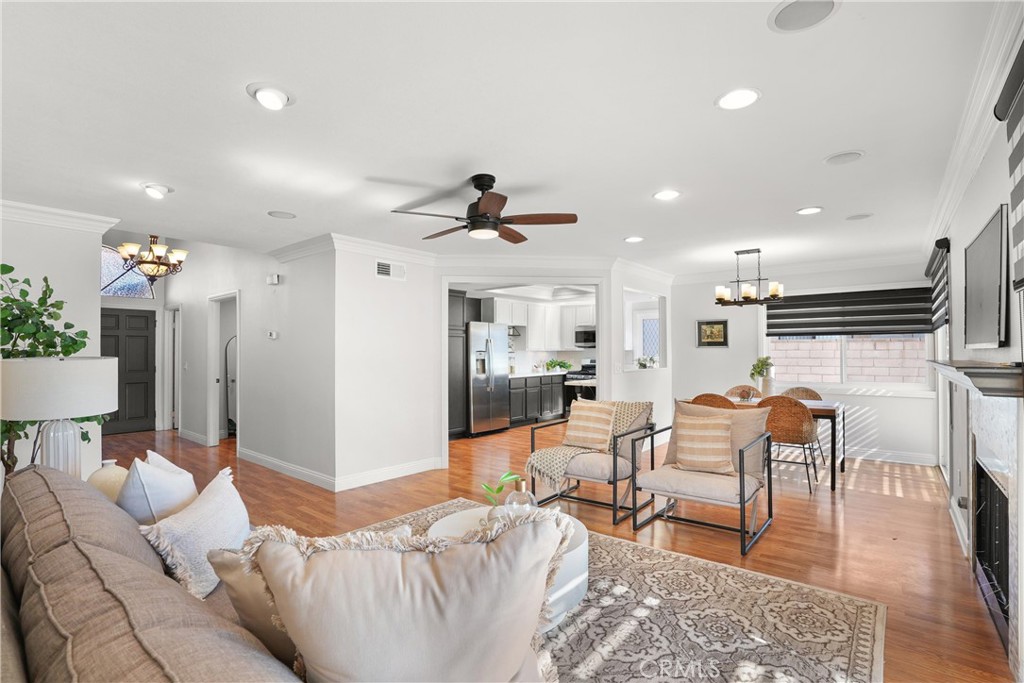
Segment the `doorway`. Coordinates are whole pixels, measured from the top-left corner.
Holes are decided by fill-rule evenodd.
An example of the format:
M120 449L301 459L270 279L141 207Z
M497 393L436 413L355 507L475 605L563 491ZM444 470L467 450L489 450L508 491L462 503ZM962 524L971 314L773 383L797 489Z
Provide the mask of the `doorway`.
M156 410L156 311L103 308L101 312L101 324L100 343L102 356L118 358L118 409L109 414L109 420L102 425L102 434L106 435L153 430L155 426Z
M226 439L237 444L241 425L239 406L240 368L240 317L239 294L237 290L209 298L208 325L208 350L207 373L208 379L207 446L216 446Z

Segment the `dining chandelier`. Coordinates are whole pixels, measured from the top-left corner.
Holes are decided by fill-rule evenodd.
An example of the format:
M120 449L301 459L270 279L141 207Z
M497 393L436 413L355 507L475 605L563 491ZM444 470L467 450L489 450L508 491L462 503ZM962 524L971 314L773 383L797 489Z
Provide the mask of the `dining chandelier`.
M132 270L136 269L146 277L151 284L155 283L157 279L180 272L189 251L181 249L170 249L167 245L158 243L159 238L155 235L150 235L150 243L145 247L137 243L127 242L121 244L117 250L124 262L125 273L106 285L105 289Z
M735 287L735 299L731 286L715 286L715 303L724 306L742 306L750 304L764 305L776 302L783 299L784 285L776 281L769 281L761 276L760 248L736 251L736 280L730 281ZM753 278L741 278L740 271L740 257L756 255L757 265L757 276ZM765 285L767 281L767 292L765 292Z

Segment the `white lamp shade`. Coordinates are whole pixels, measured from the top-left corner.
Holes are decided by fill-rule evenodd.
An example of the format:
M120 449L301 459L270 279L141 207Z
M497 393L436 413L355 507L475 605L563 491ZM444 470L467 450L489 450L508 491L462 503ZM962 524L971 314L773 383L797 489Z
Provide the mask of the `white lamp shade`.
M118 358L76 357L63 358L33 358L3 359L0 363L0 417L6 420L49 420L92 416L112 412L118 408Z

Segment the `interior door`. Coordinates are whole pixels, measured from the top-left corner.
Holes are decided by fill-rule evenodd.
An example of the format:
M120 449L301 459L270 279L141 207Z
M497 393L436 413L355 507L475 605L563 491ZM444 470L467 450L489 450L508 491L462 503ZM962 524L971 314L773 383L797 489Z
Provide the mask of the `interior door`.
M118 410L110 414L110 420L103 425L102 431L104 435L153 430L155 426L155 311L138 310L101 309L101 356L118 358Z

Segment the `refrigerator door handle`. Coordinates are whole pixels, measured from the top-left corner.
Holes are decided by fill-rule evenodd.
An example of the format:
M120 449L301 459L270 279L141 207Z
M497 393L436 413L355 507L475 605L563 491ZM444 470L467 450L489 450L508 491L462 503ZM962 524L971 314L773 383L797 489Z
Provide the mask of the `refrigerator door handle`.
M494 387L494 378L493 357L492 340L488 337L485 342L485 346L487 355L487 363L488 391L493 393Z

